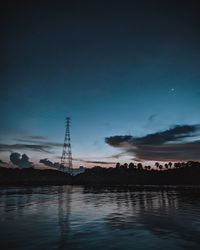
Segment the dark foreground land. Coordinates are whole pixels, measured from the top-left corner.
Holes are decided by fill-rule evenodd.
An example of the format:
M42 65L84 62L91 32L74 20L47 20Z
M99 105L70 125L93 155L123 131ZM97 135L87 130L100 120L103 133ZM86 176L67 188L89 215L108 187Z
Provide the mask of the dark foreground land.
M67 184L74 185L90 185L94 186L107 185L200 185L200 163L194 162L187 166L179 168L175 168L164 170L151 170L123 168L107 168L95 167L91 169L87 169L84 173L74 176L55 170L40 170L32 168L22 169L12 169L0 167L0 185L63 185Z

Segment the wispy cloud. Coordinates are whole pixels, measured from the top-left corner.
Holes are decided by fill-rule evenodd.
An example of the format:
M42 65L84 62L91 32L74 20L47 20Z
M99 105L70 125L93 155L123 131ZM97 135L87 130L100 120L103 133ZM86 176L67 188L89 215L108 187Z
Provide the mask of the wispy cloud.
M114 136L105 138L105 142L110 145L114 147L121 148L123 154L130 155L136 160L146 160L163 161L200 160L200 140L195 140L188 142L187 141L188 138L193 138L200 129L200 125L183 125L181 126L175 126L169 129L164 131L158 132L141 137L126 136Z
M72 160L76 162L81 162L91 164L98 164L107 165L111 165L116 164L116 162L110 161L94 160L89 160L89 158L92 159L97 159L101 158L99 159L105 158L103 159L108 158L108 159L111 158L116 158L114 157L99 157L99 156L97 157L93 156L95 157L90 158L92 157L86 157L85 159L83 158L73 158ZM60 160L61 158L61 156L57 156L56 158Z
M22 137L26 140L35 140L33 141L38 140L45 140L49 139L45 136L37 135L30 135Z
M43 146L43 145L51 147L59 147L63 146L63 143L58 142L54 142L48 141L48 138L44 136L28 136L24 137L15 139L14 140L21 143L35 144L39 144Z
M148 119L149 122L153 122L155 119L157 115L155 114L153 114L149 116Z
M3 164L4 165L9 163L3 161L3 160L0 159L0 164Z
M49 153L53 153L51 151L52 147L48 145L31 144L0 144L0 151L3 151L12 152L16 150L31 150L39 152Z
M63 145L63 143L48 141L48 138L44 136L35 136L29 135L31 136L25 136L21 138L17 138L13 139L18 143L9 144L5 144L1 143L0 146L0 151L5 151L12 152L16 150L29 150L46 153L54 153L54 148L57 147L62 147Z
M38 139L37 144L39 144L51 147L62 147L63 145L63 143L56 142L46 141L41 141L41 140L39 141ZM32 143L34 146L34 143L36 143L35 141L22 139L16 139L16 141L24 143Z
M110 165L117 163L116 162L106 161L97 161L93 160L95 161L91 160L77 159L74 160L79 161L90 164L95 164Z

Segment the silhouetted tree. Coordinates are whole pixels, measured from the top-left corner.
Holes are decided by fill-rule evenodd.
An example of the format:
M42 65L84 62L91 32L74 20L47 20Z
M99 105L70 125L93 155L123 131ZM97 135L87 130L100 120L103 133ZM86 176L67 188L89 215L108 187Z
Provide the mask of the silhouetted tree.
M128 169L128 164L126 163L123 164L124 169Z
M120 162L116 163L116 168L119 169L120 167L120 163L118 163Z
M129 165L129 169L135 169L136 167L134 163L132 162L130 162Z
M160 164L158 163L160 162L155 162L155 165L158 170Z
M180 162L176 162L175 164L174 162L174 167L176 168L180 168L181 167L181 163Z
M167 163L165 163L164 167L165 165L165 169L169 169L167 168L169 167Z
M172 166L172 162L169 162L168 165L171 169Z
M137 166L138 169L141 170L143 169L143 167L142 163L138 163Z
M147 166L148 170L151 170L151 166L149 165Z
M186 165L185 161L184 163L183 161L181 164L181 167L185 167Z

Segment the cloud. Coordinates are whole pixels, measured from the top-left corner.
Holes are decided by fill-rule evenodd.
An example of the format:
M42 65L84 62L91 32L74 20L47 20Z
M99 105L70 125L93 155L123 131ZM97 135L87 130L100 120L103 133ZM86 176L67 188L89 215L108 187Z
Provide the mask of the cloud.
M165 131L155 133L147 135L143 137L139 138L136 139L137 143L144 144L153 145L151 144L156 145L166 143L172 141L176 141L189 137L200 128L199 127L198 125L183 125L181 126L176 126Z
M114 147L123 147L125 143L132 143L130 142L134 139L132 138L134 137L127 135L123 136L114 136L105 138L105 142L110 145Z
M153 122L155 119L157 115L155 114L153 114L149 116L148 119L149 122Z
M10 158L10 160L12 163L20 168L26 168L33 167L33 163L29 161L29 157L25 154L22 154L22 157L19 153L15 152L13 153L11 153Z
M35 140L33 141L38 140L47 140L47 137L46 136L42 136L38 135L40 136L36 135L31 135L27 136L22 137L26 140Z
M43 136L27 136L25 137L14 139L15 141L25 143L31 144L35 144L35 143L51 147L62 147L64 143L56 142L47 141L47 137Z
M54 147L62 147L63 145L63 143L53 142L47 141L47 137L43 136L35 136L29 135L31 136L25 136L21 138L13 139L18 142L20 143L12 144L0 144L0 151L5 151L12 152L16 150L29 150L46 153L53 153L52 151Z
M116 164L116 162L110 161L103 161L93 160L89 160L81 158L72 158L73 161L86 163L93 164L100 164L105 165L103 164L107 165L112 164ZM102 158L102 157L98 157L100 156L96 157L92 157L92 159L99 158L103 159ZM58 156L55 158L60 159L61 159L61 156ZM105 158L116 158L114 157L104 157Z
M54 163L49 160L47 158L41 159L39 160L41 161L38 161L46 166L55 168L59 168L60 167L60 163L56 162Z
M4 151L13 152L15 150L31 150L39 152L49 153L53 153L51 151L52 147L50 145L46 145L30 144L0 144L0 151Z
M50 161L46 158L44 159L40 159L40 161L38 162L42 163L47 166L53 167L54 165L54 163Z
M81 158L73 158L73 161L84 162L82 163L96 164L100 164L105 165L103 164L107 165L112 164L116 164L116 162L110 161L106 161L92 160L88 160L88 158L85 159ZM98 158L100 157L92 157L92 159Z
M85 160L80 159L78 160L86 163L94 164L98 164L107 165L112 164L116 164L116 162L103 161L99 161Z
M175 126L169 129L164 131L158 132L141 137L126 136L114 136L105 138L105 142L110 145L122 149L122 154L131 155L136 160L144 160L161 161L165 161L200 160L200 140L195 140L188 142L186 140L195 136L200 129L200 125L184 125L180 126Z
M8 164L8 163L3 161L3 160L0 159L0 164Z
M63 143L55 142L46 142L45 145L51 147L63 147Z
M15 139L15 141L16 141L24 143L33 143L34 146L34 143L40 144L45 146L54 147L62 147L63 145L63 143L55 142L51 142L44 140L40 140L38 139L37 141L30 139Z

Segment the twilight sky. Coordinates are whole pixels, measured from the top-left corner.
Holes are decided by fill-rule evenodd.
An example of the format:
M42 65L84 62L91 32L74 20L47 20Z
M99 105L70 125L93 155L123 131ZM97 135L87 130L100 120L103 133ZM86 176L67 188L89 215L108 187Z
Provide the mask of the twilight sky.
M53 161L60 161L65 129L64 120L67 115L72 117L72 151L75 159L81 159L84 161L75 161L75 165L86 165L93 161L96 166L98 161L110 163L118 161L124 162L132 159L148 161L191 160L200 160L200 135L199 131L200 117L200 14L200 5L196 0L150 1L94 1L71 1L74 3L62 3L65 1L28 1L5 1L1 5L1 37L0 82L1 86L0 97L1 114L0 131L0 159L8 160L10 152L26 153L36 164L40 159L47 158Z

